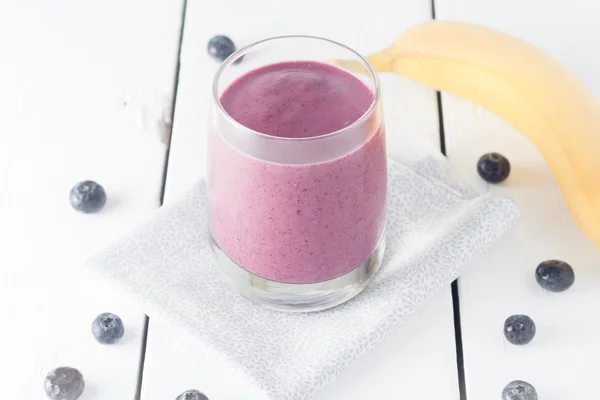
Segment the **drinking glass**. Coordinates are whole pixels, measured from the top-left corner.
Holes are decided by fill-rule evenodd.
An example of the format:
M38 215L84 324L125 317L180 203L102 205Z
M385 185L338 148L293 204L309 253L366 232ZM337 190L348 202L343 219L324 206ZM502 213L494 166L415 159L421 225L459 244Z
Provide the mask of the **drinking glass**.
M352 298L365 288L380 267L385 247L385 213L387 173L384 120L382 115L379 79L371 65L355 51L344 45L324 38L309 36L283 36L262 40L237 51L222 63L214 78L208 133L208 211L211 242L219 270L234 290L254 302L273 309L288 311L318 311L338 305ZM263 67L277 69L280 64L294 62L301 74L305 67L310 69L318 62L328 74L307 85L319 84L319 79L357 79L365 88L369 96L364 112L341 128L312 137L287 137L274 135L266 124L264 129L250 128L231 115L232 108L223 103L224 93L240 84L241 80ZM354 73L333 65L330 61L336 59L357 60L364 66L364 73ZM344 113L343 103L326 105L327 114ZM292 100L285 110L306 105ZM241 89L230 96L247 96L248 92ZM252 103L269 100L262 97L250 98ZM345 91L345 87L339 92L350 97L357 94ZM297 125L315 121L295 121Z

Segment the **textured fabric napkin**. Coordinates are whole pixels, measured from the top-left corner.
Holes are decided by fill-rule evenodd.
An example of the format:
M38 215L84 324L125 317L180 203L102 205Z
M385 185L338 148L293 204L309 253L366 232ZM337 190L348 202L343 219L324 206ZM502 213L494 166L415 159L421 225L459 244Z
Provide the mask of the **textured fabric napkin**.
M390 160L388 168L387 247L382 268L369 286L355 298L336 308L314 313L284 313L260 308L236 294L222 281L213 261L207 234L207 221L205 205L206 187L201 181L179 200L161 208L153 219L91 259L91 267L113 280L136 298L150 317L160 319L178 327L191 337L208 345L242 368L272 399L306 400L330 382L351 362L364 354L420 307L441 288L448 285L479 255L516 224L519 214L512 201L488 193L479 195L460 182L441 156L424 158L411 167Z

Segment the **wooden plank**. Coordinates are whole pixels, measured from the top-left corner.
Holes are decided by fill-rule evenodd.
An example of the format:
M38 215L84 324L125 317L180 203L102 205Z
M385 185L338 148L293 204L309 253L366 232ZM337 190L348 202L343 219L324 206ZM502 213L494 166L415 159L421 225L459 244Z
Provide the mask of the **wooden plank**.
M97 3L70 1L9 1L0 3L0 109L2 113L2 132L0 136L0 232L4 245L0 254L0 312L2 318L0 339L2 398L44 399L43 379L48 371L60 365L70 365L81 370L87 383L84 399L133 399L136 391L144 317L142 311L129 305L116 291L82 272L84 260L91 254L150 216L158 207L166 147L160 140L159 132L164 110L170 106L179 34L181 1L151 2L128 0ZM99 215L82 215L70 208L68 196L71 186L84 179L96 180L106 188L109 202ZM91 323L98 313L112 311L123 319L127 331L121 342L109 348L96 343L90 331Z
M241 46L266 37L291 33L318 35L341 41L365 53L377 50L388 43L401 31L410 25L431 19L430 1L424 0L402 3L374 0L369 5L369 13L355 12L364 8L364 4L356 0L347 1L343 7L333 0L313 0L302 2L280 2L276 0L257 0L250 3L240 0L225 2L189 2L184 35L179 86L166 188L166 201L176 198L202 177L205 171L205 138L212 80L218 66L206 53L206 43L213 34L225 33ZM319 395L319 399L334 399L395 398L401 395L407 398L418 398L425 386L431 398L458 399L456 360L451 292L449 286L416 316L367 356L353 365ZM208 350L180 338L169 327L151 319L145 361L142 397L146 400L170 398L189 388L201 389L212 399L266 399L246 378ZM434 92L396 76L383 76L382 80L390 156L410 161L428 152L439 151L437 108Z
M443 95L443 105L447 152L451 163L478 188L510 196L516 201L523 215L523 222L517 230L459 279L461 314L467 394L468 399L498 399L504 385L515 378L529 381L537 387L540 398L583 400L599 397L598 382L600 349L597 342L600 277L600 253L584 236L574 221L552 175L536 149L521 135L497 117L463 100ZM600 37L591 33L597 30L598 3L592 0L521 1L517 0L435 0L438 19L461 20L486 25L520 37L544 49L566 64L600 99L600 59L597 55ZM537 264L553 257L569 262L575 270L576 280L572 288L562 294L552 294L540 288L533 277ZM495 150L508 157L513 166L510 178L500 186L488 186L477 176L476 163L481 154ZM536 321L537 333L533 341L525 347L512 346L503 337L503 322L510 314L526 313Z

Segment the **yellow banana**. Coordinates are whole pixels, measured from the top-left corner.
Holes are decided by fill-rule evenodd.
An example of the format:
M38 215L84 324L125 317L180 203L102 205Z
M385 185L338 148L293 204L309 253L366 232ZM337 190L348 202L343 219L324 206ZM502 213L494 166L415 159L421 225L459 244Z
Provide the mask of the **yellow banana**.
M600 248L600 104L579 80L554 58L530 44L501 32L474 24L444 21L431 21L410 28L398 37L388 48L366 57L378 72L394 72L432 88L450 93L479 105L502 118L528 138L538 150L549 167L561 190L574 217L586 235L596 246ZM355 61L333 60L339 66L359 72L364 72L362 65Z

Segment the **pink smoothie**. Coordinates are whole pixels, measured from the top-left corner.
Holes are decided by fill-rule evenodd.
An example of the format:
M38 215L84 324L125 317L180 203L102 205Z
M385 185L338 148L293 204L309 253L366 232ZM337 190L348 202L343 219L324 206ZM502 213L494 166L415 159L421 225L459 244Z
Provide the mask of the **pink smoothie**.
M315 164L282 164L263 161L245 154L223 140L217 132L212 133L209 160L209 216L211 232L217 244L236 263L252 273L270 280L289 283L315 283L338 277L352 270L365 260L378 244L383 232L386 194L386 159L384 131L382 127L365 137L362 146L341 157ZM374 99L372 91L356 77L338 68L315 62L287 62L265 66L250 72L232 83L221 96L221 103L230 116L244 126L267 135L288 138L307 138L329 134L352 124L368 110Z

